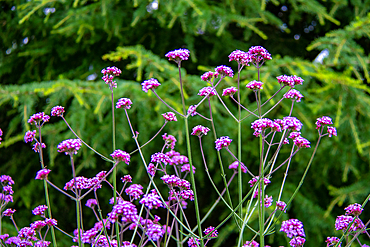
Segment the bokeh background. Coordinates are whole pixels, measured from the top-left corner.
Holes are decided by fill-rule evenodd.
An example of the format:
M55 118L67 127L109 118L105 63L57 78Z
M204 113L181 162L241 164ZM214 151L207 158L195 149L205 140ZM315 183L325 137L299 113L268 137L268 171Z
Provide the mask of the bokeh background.
M190 50L190 59L183 63L183 77L187 107L199 101L198 90L207 85L199 79L201 74L221 64L237 68L236 62L228 63L228 55L236 49L247 51L249 47L259 45L268 49L273 58L262 67L261 79L265 84L262 97L268 98L280 87L275 77L283 74L300 76L306 81L298 89L304 96L303 101L295 105L293 114L305 125L301 133L315 145L318 135L314 124L317 117L331 116L338 131L338 137L324 138L303 186L283 219L297 218L304 223L307 239L306 246L324 246L326 236L341 236L334 228L335 217L344 213L343 208L352 203L362 203L370 191L369 153L370 103L369 91L370 4L368 0L290 1L180 0L167 1L121 0L52 0L34 1L6 0L0 2L0 127L4 133L0 147L0 174L11 175L16 182L14 200L9 206L17 210L15 218L19 226L26 226L38 218L31 214L32 208L44 203L43 182L33 180L40 167L38 156L23 140L24 133L34 127L26 123L30 115L42 111L49 113L54 105L66 106L66 118L77 133L88 143L106 156L112 153L112 139L110 89L101 79L101 68L115 65L122 70L115 93L115 100L122 97L131 98L134 104L129 113L135 129L140 133L139 140L143 143L154 135L164 122L161 114L169 110L152 95L142 92L140 82L152 77L157 78L162 85L157 91L164 99L177 109L181 109L177 65L163 57L170 50L185 48ZM71 178L71 169L68 157L57 152L56 146L64 139L74 137L60 118L53 118L43 128L44 141L47 146L45 154L47 168L52 169L49 179L62 188ZM204 214L216 197L204 170L196 137L192 142L200 205ZM71 233L75 226L74 203L51 189L53 213L60 227ZM91 177L103 170L109 170L110 165L84 146L76 157L78 175ZM258 168L258 141L252 134L250 123L256 119L248 118L243 124L243 163L256 173ZM288 199L298 184L314 149L301 150L293 160L282 199ZM237 140L235 124L217 100L212 99L218 136L227 135ZM136 148L123 111L116 111L117 147L128 152ZM203 142L211 175L220 189L223 184L214 146L214 137L210 134ZM119 165L119 176L131 174L135 183L147 184L148 178L140 158L136 153L129 166ZM215 246L234 246L238 232L232 219L219 229L220 237L208 245ZM173 134L177 139L176 151L186 155L186 147L183 121L167 124L162 133ZM288 246L288 239L279 231L281 220L276 224L276 233L266 238L271 246ZM228 212L221 203L214 215L203 226L218 225ZM274 176L266 192L275 198L283 175L283 170ZM164 144L160 135L143 150L147 159ZM281 118L289 113L290 102L284 101L268 117ZM242 87L257 77L256 70L251 66L241 73ZM245 89L242 94L244 105L253 106L253 95ZM93 226L94 218L91 212L85 211L84 220L87 229ZM3 219L2 230L14 234L14 230L8 219ZM236 86L236 77L226 79L219 88ZM190 126L210 124L198 117L190 119ZM195 226L194 209L190 203L188 207L189 220ZM228 154L221 153L225 167L234 161ZM71 240L58 234L63 247L72 245ZM101 192L101 201L108 201L111 193L107 190ZM370 212L366 207L361 219L365 222L370 218ZM225 103L236 113L237 108L228 98ZM108 213L111 207L107 202L102 213ZM207 106L201 106L199 111L207 115ZM368 237L360 237L362 243L370 244ZM232 194L236 196L237 186L231 185ZM245 176L245 191L249 186L247 182L250 178ZM252 237L252 233L247 231L244 239ZM230 177L233 172L226 169L226 176Z

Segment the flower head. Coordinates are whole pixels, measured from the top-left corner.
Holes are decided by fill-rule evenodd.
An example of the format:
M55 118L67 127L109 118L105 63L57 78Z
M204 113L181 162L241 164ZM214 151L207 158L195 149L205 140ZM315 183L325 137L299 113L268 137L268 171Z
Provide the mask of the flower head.
M331 246L335 246L338 242L339 244L340 239L337 237L327 237L327 240L324 242L326 242L328 247ZM341 243L337 246L340 247L341 247Z
M3 132L0 128L0 143L1 145L1 140L2 140L1 136L3 135Z
M306 139L300 136L299 136L297 137L293 140L293 141L295 145L299 148L310 148L310 142Z
M136 200L140 198L143 193L142 188L143 190L143 186L139 184L133 184L131 185L127 188L125 190L126 194L132 198Z
M59 117L63 116L63 115L65 111L63 106L56 106L52 108L51 113L52 116L57 116Z
M295 131L299 132L301 129L303 125L297 118L293 117L284 117L282 123L284 131L286 129L288 129L294 131Z
M286 203L283 201L277 201L276 204L277 209L281 211L284 211L285 212L286 207Z
M181 166L181 172L190 172L191 171L190 168L190 164L185 164ZM193 174L195 174L195 172L196 168L193 166L192 165Z
M37 143L33 144L32 150L33 148L34 152L39 153L41 148L46 148L46 147L45 143L41 143L41 145L38 141Z
M249 63L253 61L252 60L249 53L239 50L235 50L228 56L229 58L229 62L234 61L238 62L238 64L248 65L249 67Z
M215 68L216 73L217 72L222 76L223 76L227 77L225 76L233 77L233 70L231 68L224 65L221 65Z
M281 227L280 231L285 232L289 238L297 237L298 236L305 237L305 235L302 222L301 222L297 219L288 219L290 220L283 221Z
M216 90L212 87L211 87L207 86L209 87L204 87L201 89L199 91L198 95L201 96L208 96L208 97L216 95Z
M346 207L344 210L346 210L346 213L344 214L349 215L358 216L362 213L363 209L361 205L357 203L353 203L355 204L352 204Z
M316 129L318 129L323 125L328 125L333 124L332 120L331 118L327 116L324 116L320 118L317 118L317 120L315 124L316 124Z
M41 180L46 179L51 170L49 169L44 168L44 169L39 170L36 175L35 179Z
M122 182L132 182L132 177L129 175L125 175L125 176L121 178Z
M252 241L246 241L246 243L241 247L259 247L259 243L254 240Z
M148 80L146 80L141 84L142 86L142 90L147 93L150 89L153 90L160 86L161 85L158 81L157 79L152 78Z
M289 243L292 247L299 247L303 246L305 242L305 238L300 237L296 237L292 239L291 240Z
M190 51L186 49L177 49L172 51L171 51L166 54L165 57L167 57L169 61L172 60L176 62L178 62L184 60L188 60Z
M151 224L147 226L147 230L145 234L149 237L147 238L153 241L158 241L164 234L165 233L162 228L159 224Z
M254 134L257 138L265 129L275 127L275 125L273 121L267 118L256 119L251 125L251 129L252 127L254 130L253 136Z
M48 207L45 205L40 205L38 206L32 210L32 213L35 215L44 215L45 212Z
M235 87L231 87L223 89L222 97L223 96L232 96L237 92L237 88Z
M114 66L112 67L108 67L104 69L103 68L101 72L103 75L102 79L104 80L106 84L108 84L111 90L114 88L112 87L116 88L117 87L117 83L114 81L114 77L117 76L119 76L122 72L121 70Z
M292 89L290 90L286 93L284 94L283 98L290 99L294 100L292 101L300 102L302 97L304 97L298 90Z
M201 80L206 81L211 81L211 79L216 78L218 78L219 73L218 72L214 72L210 71L209 72L205 72L201 77Z
M175 147L175 143L177 142L176 138L172 135L167 135L167 134L166 132L163 136L162 134L162 137L165 142L167 146L168 147L169 147L173 150Z
M30 131L30 130L26 132L24 138L25 143L32 142L34 139L36 134L36 130Z
M264 47L258 46L253 46L248 50L248 54L251 60L255 65L256 67L258 64L258 68L261 64L259 63L262 62L262 63L267 60L271 60L272 59L271 55Z
M58 152L65 152L66 156L67 155L77 154L77 151L80 149L81 145L81 140L79 139L68 139L63 141L56 147L58 148Z
M13 185L14 183L13 179L8 175L1 175L0 178L0 183L4 184L4 185L8 184L9 185Z
M342 216L337 216L335 223L335 229L337 230L341 230L345 231L352 222L354 219L354 223L351 226L349 230L350 232L355 231L356 231L363 228L364 226L363 222L358 218L355 218L351 216L345 215L340 215Z
M200 240L196 238L192 237L190 237L187 243L188 243L188 247L196 247L200 246Z
M93 207L97 205L97 200L95 199L88 199L85 205L90 208L92 209Z
M252 90L264 89L263 88L263 83L259 81L254 80L250 82L245 86L248 88Z
M171 112L168 112L161 115L165 118L166 121L177 121L177 119L175 113Z
M126 109L130 109L132 104L132 101L128 98L120 98L116 104L116 108L118 109L121 108Z
M258 182L259 178L259 176L257 176L253 177L248 183L250 184L250 187L252 187ZM271 183L271 181L267 178L264 177L263 179L264 181L264 185L267 185Z
M335 127L331 126L327 126L327 131L329 135L329 137L330 137L334 136L332 135L337 136L337 131Z
M9 208L3 211L3 216L11 217L16 211L17 210Z
M204 136L202 135L207 135L207 133L211 130L207 127L205 127L201 125L199 125L195 126L192 130L192 131L191 135L195 135L199 137Z
M130 161L130 155L126 152L119 149L118 149L114 151L111 155L116 162L124 162L128 165Z
M196 111L196 107L192 105L191 105L188 110L187 112L188 116L190 113L191 116L195 116L197 114Z
M31 124L33 124L37 126L38 127L43 125L44 123L49 121L50 117L51 116L46 115L44 112L40 112L35 114L34 114L28 119L28 123Z
M227 136L223 136L219 138L215 141L215 146L216 150L220 151L223 147L227 147L231 144L232 140L233 139L231 139Z
M301 78L295 75L293 76L281 75L275 78L279 79L278 80L279 84L283 84L283 85L292 87L292 88L296 85L302 85L302 84L304 80Z
M272 196L265 195L264 202L265 207L267 208L271 206L273 201L273 200Z
M211 234L207 237L216 238L218 235L218 231L214 228L216 227L211 226L209 227L204 230L204 234L209 235L207 234Z
M230 169L234 169L237 173L238 171L239 163L238 161L234 161L234 162L230 164L228 168ZM244 164L242 163L240 163L241 169L242 172L245 173L247 172L247 170Z
M143 197L140 201L141 204L143 204L150 209L161 207L165 206L162 203L158 194L152 192L148 194L143 196Z

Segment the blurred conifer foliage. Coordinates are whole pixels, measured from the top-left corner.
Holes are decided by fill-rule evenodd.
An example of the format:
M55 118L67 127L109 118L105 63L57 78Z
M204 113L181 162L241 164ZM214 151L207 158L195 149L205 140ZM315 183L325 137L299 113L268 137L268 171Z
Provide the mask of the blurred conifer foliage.
M134 104L129 111L142 143L154 135L164 121L160 114L168 110L153 95L142 92L140 82L154 76L163 84L157 91L171 105L181 110L177 66L164 58L164 54L173 49L186 48L191 51L190 60L183 63L182 69L188 106L198 101L197 91L205 85L200 79L201 74L221 64L236 68L236 64L229 64L227 56L235 49L245 50L254 45L264 46L274 57L261 68L262 80L265 84L263 92L265 98L270 97L279 87L275 76L295 74L306 80L299 89L305 98L295 106L294 113L304 124L303 133L313 144L318 139L314 124L316 118L324 115L331 116L338 130L338 137L323 140L307 179L286 217L298 218L304 223L307 236L306 246L323 245L327 236L335 235L334 223L336 215L343 214L343 207L354 202L360 203L370 191L370 124L369 70L370 58L370 0L301 1L253 0L246 1L224 0L220 1L202 0L168 0L164 1L124 0L6 0L0 2L0 82L0 127L4 132L1 150L0 173L13 176L16 183L13 208L17 209L16 217L24 226L30 223L31 209L43 202L42 184L32 179L40 168L38 157L23 140L24 133L33 127L26 122L30 115L44 110L48 115L54 105L66 106L66 117L70 124L85 141L105 155L112 153L111 135L110 90L100 78L102 68L115 65L124 71L115 91L115 98L130 97ZM47 147L46 157L48 166L52 171L49 178L61 187L71 178L68 158L56 152L56 147L62 140L73 137L61 119L54 118L42 129ZM109 165L85 147L77 156L78 172L86 176L93 176L102 169L109 170ZM243 162L252 169L258 154L257 143L250 127L251 118L243 123ZM74 216L66 213L74 210L71 202L52 191L52 201L61 207L54 207L54 216L64 218L57 223L71 232L73 228L68 222L74 222ZM293 192L313 150L300 151L297 156L286 186L286 197ZM135 150L135 146L123 113L117 110L117 147L127 151ZM220 135L237 136L233 121L215 98L214 109ZM194 151L194 163L197 168L197 181L204 190L200 190L200 205L206 209L209 205L210 193L199 153ZM138 157L133 156L130 167L119 167L121 175L130 173L136 182L147 181L146 173ZM166 132L178 138L177 150L185 154L183 121L167 124L162 134ZM215 181L222 185L211 135L205 149ZM219 229L220 235L214 246L225 246L235 240L237 229L231 224ZM242 72L242 86L256 78L256 71L251 66ZM164 142L159 137L151 144L143 149L148 159ZM268 118L278 118L286 115L291 102L285 101ZM287 245L283 236L276 233L274 238L267 239L268 243ZM220 89L234 85L236 80L226 79ZM207 123L194 116L189 126ZM248 103L253 97L245 90L241 99ZM237 109L231 100L225 99L226 104L236 113ZM208 225L217 225L220 219L215 217ZM224 163L232 163L230 157L225 155ZM271 184L271 194L280 188ZM370 218L369 210L364 210L365 217ZM199 148L194 141L194 150Z

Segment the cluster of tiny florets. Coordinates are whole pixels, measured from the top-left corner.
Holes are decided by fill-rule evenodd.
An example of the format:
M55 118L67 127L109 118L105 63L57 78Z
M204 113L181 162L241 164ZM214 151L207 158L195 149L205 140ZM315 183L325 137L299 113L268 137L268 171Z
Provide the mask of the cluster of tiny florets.
M227 136L223 136L219 138L215 141L215 146L216 150L220 151L222 148L227 147L231 144L232 140L233 139L231 139Z
M271 60L272 59L271 55L264 47L258 46L252 46L248 51L248 53L253 64L254 63L256 65L260 65L259 63L267 60Z
M293 141L295 145L299 148L310 148L310 143L307 139L302 137L303 136L299 136L295 138L294 137Z
M119 149L115 150L111 155L114 159L115 161L120 162L124 162L128 165L130 161L130 154L129 154L126 152Z
M355 203L353 204L352 204L348 206L344 209L347 212L344 214L348 215L359 216L361 214L363 210L362 205L358 204L359 203Z
M184 60L188 60L190 52L188 49L178 49L171 51L164 56L168 58L168 60L172 60L176 62L178 62Z
M275 121L273 121L267 118L256 119L251 125L251 129L252 127L254 130L253 136L254 135L257 137L265 130L268 128L272 128L273 131L281 131L281 126Z
M323 125L329 125L333 124L332 120L331 118L327 116L324 116L320 118L317 118L317 120L315 124L316 124L316 129L318 129Z
M65 184L64 189L65 190L69 190L78 189L78 190L94 188L97 189L101 188L101 181L103 181L99 178L98 177L88 178L82 176L78 176L78 177L73 178L68 182Z
M65 111L63 106L56 106L52 108L51 113L52 116L57 116L59 117L63 116L63 115Z
M217 72L207 71L209 72L205 72L201 77L201 80L206 81L210 81L214 78L218 78L219 73Z
M38 127L43 125L44 123L49 121L50 120L50 116L46 115L44 112L40 112L35 114L34 114L28 119L28 123L31 124L33 124L37 126Z
M297 219L288 219L290 220L283 221L281 227L280 231L285 232L289 238L297 237L298 236L305 237L305 233L304 231L302 222L301 222Z
M263 83L259 81L254 80L250 82L245 86L248 88L252 90L256 90L263 89Z
M259 247L259 243L254 240L250 241L246 241L246 243L241 247Z
M35 151L33 152L39 153L41 148L46 148L46 147L45 143L41 143L41 145L39 142L35 142L37 143L34 143L32 149Z
M332 246L334 246L341 240L337 237L327 237L327 240L325 242L327 243L327 247ZM340 247L341 247L341 243L337 246Z
M169 112L162 114L162 115L166 121L177 121L177 119L175 113L171 112Z
M218 231L214 228L216 227L211 226L209 227L204 230L204 234L209 235L207 234L211 234L207 237L216 238L218 235Z
M276 204L277 209L281 211L284 211L285 212L286 207L286 203L283 201L277 201Z
M144 194L142 190L143 188L143 186L139 184L133 184L131 185L127 188L125 190L126 194L132 198L136 200L140 198L142 194L143 195Z
M38 206L32 210L32 212L34 215L38 215L42 216L44 215L46 210L48 207L45 205L40 205Z
M128 98L121 98L117 101L116 106L117 109L121 108L126 109L130 109L132 104L132 101Z
M284 129L295 131L300 131L303 126L303 125L300 121L300 120L294 117L284 117L282 123L283 129L286 130Z
M114 81L114 77L119 76L122 72L121 70L114 66L112 67L108 67L102 70L101 72L103 75L102 79L106 82L105 83L109 85L111 90L114 88L112 87L116 88L117 86L116 82Z
M147 93L148 93L149 90L153 90L160 86L161 85L158 81L157 79L152 78L148 80L146 80L141 84L142 86L142 90Z
M32 142L33 142L34 139L36 134L36 130L30 131L30 130L26 132L24 138L25 143Z
M42 180L42 179L46 179L51 170L49 169L44 168L44 169L39 170L36 175L35 179Z
M199 91L198 95L201 96L210 96L208 97L216 95L216 90L212 87L207 86L209 87L204 87L201 89Z
M58 148L58 152L65 152L66 155L77 154L77 151L80 149L81 145L81 140L79 139L68 139L63 141L56 147Z
M192 130L192 131L191 135L195 135L200 137L204 135L208 135L206 134L211 130L207 127L205 127L201 125L199 125L195 126Z
M222 97L223 96L232 96L237 92L237 88L233 87L231 87L223 89Z
M253 177L251 180L250 179L248 183L250 184L250 187L252 187L258 182L259 178L259 176L257 176ZM264 177L263 180L264 185L267 185L271 183L271 181L267 178Z
M166 165L172 162L172 161L167 155L160 152L158 152L154 154L151 157L151 162L154 163L160 162L166 164Z
M249 67L249 63L253 61L252 60L249 53L239 50L235 50L228 56L229 58L229 62L234 61L235 61L243 65L248 65Z
M163 136L162 134L162 137L165 142L168 148L169 146L172 151L175 147L176 142L177 142L176 138L172 135L167 135L167 134L166 132Z
M281 76L275 77L277 78L279 83L285 85L285 86L289 86L293 88L296 85L302 85L304 80L302 78L295 75L291 76L283 75L279 75Z
M346 231L346 230L351 223L353 222L349 230L351 232L356 231L365 227L361 219L352 217L353 216L345 215L340 215L342 216L337 216L335 223L335 229L337 230L341 230Z
M151 193L144 195L142 199L141 198L140 203L145 205L150 210L154 208L157 209L159 207L165 207L160 199L159 195L155 192L151 192Z
M287 99L292 99L293 101L300 102L302 97L304 97L298 90L292 89L290 90L286 93L285 93L283 97Z
M0 143L1 145L2 138L1 137L3 134L3 132L1 128L0 130Z
M231 68L224 65L221 65L217 67L216 66L215 71L219 73L220 75L225 76L233 77L233 70Z
M188 116L190 113L191 116L195 116L197 114L196 111L196 107L192 105L191 105L188 110L187 112Z
M234 161L234 162L230 164L228 168L230 169L234 169L237 173L238 171L239 163L238 161ZM247 172L247 170L244 164L242 163L240 163L241 169L242 172L245 173Z

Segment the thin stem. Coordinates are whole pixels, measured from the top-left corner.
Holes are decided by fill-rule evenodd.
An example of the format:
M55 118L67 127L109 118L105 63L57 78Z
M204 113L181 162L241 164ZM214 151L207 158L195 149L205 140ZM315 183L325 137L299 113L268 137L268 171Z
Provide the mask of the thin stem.
M173 111L183 117L184 117L186 116L182 114L169 105L156 93L154 89L152 89L152 91L160 101Z
M70 159L72 168L72 172L74 181L74 186L76 197L76 210L77 222L78 240L79 247L82 247L81 232L82 231L81 226L80 219L80 214L79 193L78 193L76 177L75 168L74 164L73 153L70 153Z

